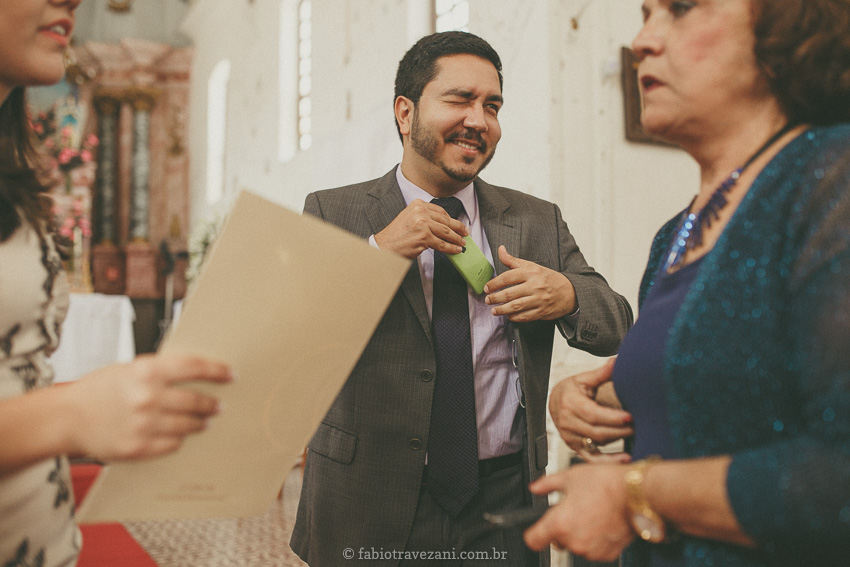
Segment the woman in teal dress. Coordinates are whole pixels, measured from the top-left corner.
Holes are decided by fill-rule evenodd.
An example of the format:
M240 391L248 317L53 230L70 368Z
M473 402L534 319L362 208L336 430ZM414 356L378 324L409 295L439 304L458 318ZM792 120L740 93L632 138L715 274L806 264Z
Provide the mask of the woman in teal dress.
M76 564L81 542L73 517L74 503L66 454L86 455L104 460L144 458L175 451L186 435L201 430L218 409L216 399L177 386L189 380L230 381L230 371L225 365L189 356L144 356L129 364L104 368L68 385L50 387L54 375L46 358L57 347L68 302L68 287L50 228L50 205L33 164L38 163L26 115L24 86L58 82L64 73L63 60L80 0L0 0L0 565L7 567L71 567Z
M588 461L532 484L534 493L562 491L562 498L524 537L534 550L551 543L595 560L612 560L622 553L624 566L842 566L850 563L850 35L850 3L846 0L644 0L644 25L632 46L638 57L645 129L678 144L697 161L701 172L699 191L689 206L661 229L654 240L640 293L641 313L613 365L561 381L553 391L549 406L562 438ZM600 454L596 446L626 437L633 453Z

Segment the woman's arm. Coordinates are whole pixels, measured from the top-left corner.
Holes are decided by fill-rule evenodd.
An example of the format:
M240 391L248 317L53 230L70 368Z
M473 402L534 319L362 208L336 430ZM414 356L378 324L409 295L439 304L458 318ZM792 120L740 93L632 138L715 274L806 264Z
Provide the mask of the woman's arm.
M128 364L108 366L74 382L41 389L0 401L0 474L7 474L49 457L60 454L84 454L104 460L139 459L167 453L177 449L185 436L204 429L208 419L219 412L218 402L213 397L180 387L182 383L199 380L223 383L233 380L227 365L187 356L142 356Z
M525 541L532 550L540 550L550 543L594 561L612 561L637 537L630 521L631 513L628 505L625 476L631 465L611 464L578 465L543 478L530 485L534 494L545 494L555 491L562 492L560 501L548 511L540 521L525 532ZM753 541L740 527L730 505L726 490L726 476L731 458L726 456L692 460L660 461L646 469L643 489L650 506L665 522L667 530L744 546L754 546Z
M729 501L726 485L728 469L732 459L728 456L698 459L664 461L651 466L645 476L645 493L650 505L667 523L674 531L703 538L717 540L740 545L755 546L754 542L740 527Z

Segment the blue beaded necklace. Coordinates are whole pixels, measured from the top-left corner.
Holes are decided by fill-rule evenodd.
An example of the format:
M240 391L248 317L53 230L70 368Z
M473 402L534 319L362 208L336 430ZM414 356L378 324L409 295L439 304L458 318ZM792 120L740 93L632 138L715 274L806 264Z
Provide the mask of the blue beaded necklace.
M734 187L743 171L780 138L795 126L789 122L763 144L743 165L732 172L728 178L719 185L703 208L697 213L690 212L696 197L692 201L688 208L688 214L684 216L669 251L664 270L668 271L672 268L677 268L683 260L687 252L702 244L703 230L709 228L713 222L719 218L719 213L728 203L727 194Z

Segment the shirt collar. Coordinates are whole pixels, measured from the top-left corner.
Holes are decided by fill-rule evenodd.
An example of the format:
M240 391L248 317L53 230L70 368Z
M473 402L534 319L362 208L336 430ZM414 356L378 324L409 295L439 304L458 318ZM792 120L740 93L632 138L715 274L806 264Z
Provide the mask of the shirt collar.
M430 202L434 197L426 191L422 189L407 179L403 174L400 165L396 169L396 178L406 205L408 205L415 199L420 199L426 202ZM453 195L461 201L464 207L470 225L474 224L477 219L477 197L474 188L474 182L470 183Z

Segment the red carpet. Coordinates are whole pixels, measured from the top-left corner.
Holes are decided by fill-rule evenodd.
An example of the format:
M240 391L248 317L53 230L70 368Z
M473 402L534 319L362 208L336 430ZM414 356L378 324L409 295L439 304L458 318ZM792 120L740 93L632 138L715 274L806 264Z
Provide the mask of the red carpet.
M120 523L82 525L83 545L77 567L157 567L157 563L149 555L132 537ZM74 464L71 468L72 481L75 500L79 505L100 471L101 466L94 464Z

